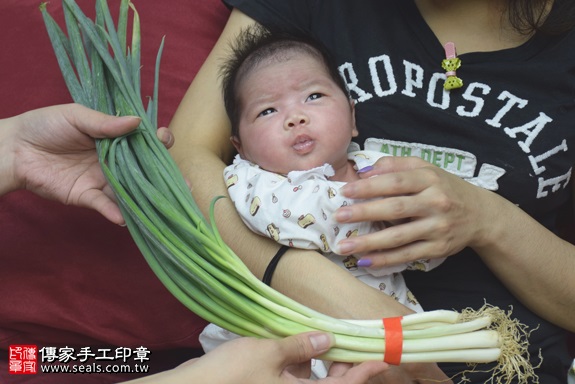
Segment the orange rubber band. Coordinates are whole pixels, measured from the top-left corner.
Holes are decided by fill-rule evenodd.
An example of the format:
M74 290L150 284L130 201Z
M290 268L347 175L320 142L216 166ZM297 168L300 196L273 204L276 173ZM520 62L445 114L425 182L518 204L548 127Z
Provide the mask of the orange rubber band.
M385 332L385 345L384 362L393 365L400 365L403 346L403 333L401 323L402 317L393 317L391 318L382 318Z

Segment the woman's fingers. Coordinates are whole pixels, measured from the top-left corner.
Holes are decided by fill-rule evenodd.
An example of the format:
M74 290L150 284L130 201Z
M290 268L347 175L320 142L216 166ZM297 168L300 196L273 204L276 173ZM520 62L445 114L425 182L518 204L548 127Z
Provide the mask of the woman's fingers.
M368 178L348 183L339 190L347 197L357 199L367 199L385 196L395 196L420 192L433 182L436 177L433 169L421 168L404 172L383 174L375 174Z
M479 219L481 210L486 204L481 201L486 195L478 192L483 190L461 179L419 159L399 158L395 159L384 158L376 163L373 170L364 173L368 178L347 184L341 191L348 197L367 201L340 208L334 215L338 222L361 222L365 221L391 223L378 232L347 239L340 242L338 252L345 254L366 254L360 261L360 266L383 266L404 263L424 259L445 257L453 254L472 242L481 230L481 226L486 224Z
M156 134L158 139L162 142L167 149L171 148L173 145L175 141L174 135L172 133L168 128L164 127L159 127L157 130Z
M404 219L417 216L421 208L418 202L411 197L398 196L396 197L385 197L369 201L346 206L338 209L335 213L335 218L338 222L345 223L352 222L375 221L392 221Z

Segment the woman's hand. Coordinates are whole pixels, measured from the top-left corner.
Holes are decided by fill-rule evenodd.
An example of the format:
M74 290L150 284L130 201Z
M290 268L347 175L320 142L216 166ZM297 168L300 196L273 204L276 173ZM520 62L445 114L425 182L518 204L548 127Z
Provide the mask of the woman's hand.
M328 351L333 344L333 339L329 334L320 332L311 332L296 335L277 340L248 338L244 337L225 343L202 357L188 362L172 370L134 381L134 383L197 383L201 382L227 384L274 384L284 383L299 384L316 382L326 384L360 384L367 383L370 378L387 369L387 364L380 362L369 362L358 365L353 368L335 364L333 370L337 373L326 378L315 381L307 379L310 374L310 360Z
M107 115L76 104L68 104L38 109L8 119L0 120L0 130L2 159L0 165L4 181L0 187L0 194L18 189L27 189L43 197L61 202L65 204L81 206L95 209L115 224L124 224L123 219L101 170L95 148L95 138L116 137L129 133L139 125L140 119L136 117L116 117ZM168 148L173 144L173 137L166 127L158 130L158 136Z
M469 183L453 175L416 157L383 157L374 165L372 170L360 174L363 179L348 184L341 189L345 196L356 199L372 199L371 201L341 208L336 213L336 219L341 222L386 221L396 224L378 232L341 241L340 246L345 254L371 252L362 258L362 265L380 267L387 265L399 264L422 259L446 257L453 254L468 246L479 245L488 231L488 224L487 220L492 193Z
M230 383L270 384L277 383L313 383L308 378L310 374L310 360L328 351L333 344L334 340L329 334L315 332L297 335L278 340L266 340L246 338L241 338L224 344L208 354L197 362L205 365L203 371L208 370L214 371L221 367L222 361L226 362L226 372ZM336 369L337 364L331 367L338 374L316 381L327 384L357 384L366 383L370 378L387 369L387 364L380 362L367 362L354 367L347 367L343 369ZM218 382L228 383L223 376Z

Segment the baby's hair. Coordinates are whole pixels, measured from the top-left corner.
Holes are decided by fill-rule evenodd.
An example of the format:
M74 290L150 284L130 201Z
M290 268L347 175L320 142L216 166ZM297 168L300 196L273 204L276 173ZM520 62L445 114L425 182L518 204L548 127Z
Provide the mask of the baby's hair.
M349 97L348 89L333 60L325 48L317 41L308 36L280 31L272 31L260 25L255 25L242 30L235 41L231 45L231 54L220 68L220 74L222 78L222 88L225 108L231 123L232 136L239 137L239 131L240 107L238 89L243 79L260 65L270 60L281 61L290 57L292 52L303 53L312 57L323 63L328 74L339 87L345 95Z

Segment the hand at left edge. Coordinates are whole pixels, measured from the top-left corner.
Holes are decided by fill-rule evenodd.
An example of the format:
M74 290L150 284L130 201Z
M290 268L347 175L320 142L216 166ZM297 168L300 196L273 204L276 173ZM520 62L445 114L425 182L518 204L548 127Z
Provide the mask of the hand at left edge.
M138 117L128 116L120 117L110 116L76 104L67 104L33 110L8 119L0 120L3 129L4 145L8 150L13 181L7 190L26 189L42 197L68 204L94 209L115 224L124 224L124 220L99 165L94 139L121 136L134 130L141 123ZM167 148L173 144L173 136L167 128L159 128L157 135Z

